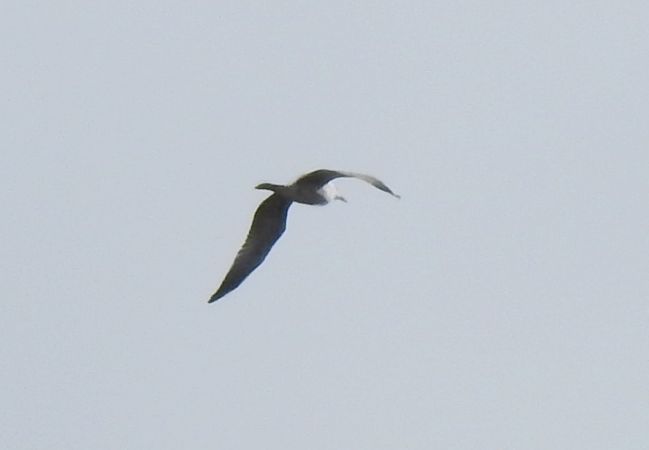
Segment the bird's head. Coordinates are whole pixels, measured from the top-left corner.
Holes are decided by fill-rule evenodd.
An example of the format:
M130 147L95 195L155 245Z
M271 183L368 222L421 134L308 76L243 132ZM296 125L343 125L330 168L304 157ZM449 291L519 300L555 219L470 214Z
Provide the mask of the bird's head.
M264 190L269 190L275 192L279 190L279 188L282 188L282 186L270 183L262 183L255 186L255 189Z

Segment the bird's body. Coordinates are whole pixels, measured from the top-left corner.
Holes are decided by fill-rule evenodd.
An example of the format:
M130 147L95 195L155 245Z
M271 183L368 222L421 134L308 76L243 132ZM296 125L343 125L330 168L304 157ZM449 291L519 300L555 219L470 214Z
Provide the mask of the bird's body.
M270 190L278 194L284 198L289 199L293 202L311 205L324 205L331 201L331 199L327 197L323 188L316 190L311 189L307 187L296 185L283 186L267 183L256 186L257 189L263 189Z
M214 302L239 286L249 274L261 264L274 244L285 231L288 209L293 202L311 205L324 205L336 199L346 201L343 197L339 196L329 183L333 179L343 177L353 177L366 181L381 190L397 197L384 183L369 175L321 169L304 175L288 186L266 183L259 184L256 188L273 191L272 195L265 199L256 210L250 230L244 244L238 253L232 266L226 275L218 290L210 298L209 303Z

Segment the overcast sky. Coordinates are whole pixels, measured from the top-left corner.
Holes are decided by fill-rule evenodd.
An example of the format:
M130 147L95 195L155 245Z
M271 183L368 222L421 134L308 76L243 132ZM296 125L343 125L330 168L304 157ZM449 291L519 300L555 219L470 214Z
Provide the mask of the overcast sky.
M290 449L601 450L649 448L649 7L644 1L430 2L64 1L6 1L1 8L0 200L4 210L0 224L3 299L0 305L0 447L8 449ZM253 189L260 182L286 183L317 167L375 174L403 197L399 201L355 179L335 182L348 201L321 207L292 206L287 230L264 263L239 288L211 306L206 303L223 278L247 232L254 209L267 193Z

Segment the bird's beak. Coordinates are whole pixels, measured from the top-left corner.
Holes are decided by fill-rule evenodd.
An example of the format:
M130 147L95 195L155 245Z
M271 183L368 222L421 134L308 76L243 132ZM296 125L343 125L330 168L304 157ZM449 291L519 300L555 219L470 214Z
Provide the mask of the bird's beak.
M337 195L335 196L335 200L339 200L344 202L347 203L347 201L344 197Z

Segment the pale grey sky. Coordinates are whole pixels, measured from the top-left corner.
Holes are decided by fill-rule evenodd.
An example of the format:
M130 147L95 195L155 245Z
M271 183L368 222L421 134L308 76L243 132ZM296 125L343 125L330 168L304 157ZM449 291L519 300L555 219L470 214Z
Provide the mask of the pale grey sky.
M649 448L649 149L649 6L642 1L444 2L136 2L8 1L0 12L2 71L0 197L5 212L0 223L3 299L0 308L1 447L9 449L287 449L604 450ZM375 174L404 197L398 201L356 180L340 180L336 185L350 201L321 208L296 205L290 210L287 232L261 267L241 287L213 305L206 305L243 241L256 205L268 194L252 189L260 181L284 183L315 167Z

